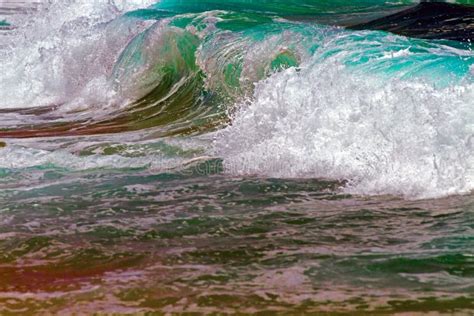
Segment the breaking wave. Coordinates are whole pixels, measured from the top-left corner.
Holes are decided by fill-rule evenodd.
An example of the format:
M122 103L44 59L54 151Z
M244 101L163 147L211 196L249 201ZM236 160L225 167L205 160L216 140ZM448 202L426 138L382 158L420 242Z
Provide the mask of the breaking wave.
M413 12L431 12L427 2L413 9L414 1L389 2L368 0L349 4L345 1L337 1L328 5L315 1L284 2L280 1L178 1L164 0L158 3L154 1L67 1L39 6L33 14L8 16L8 30L3 30L0 48L1 73L0 80L0 137L6 139L83 136L115 133L125 139L135 131L147 131L148 139L174 136L211 135L214 143L208 145L208 153L223 159L227 172L233 175L252 175L276 177L324 177L345 180L347 192L366 194L398 194L417 197L427 197L470 192L474 187L474 85L474 55L468 29L452 22L462 7L450 4L446 36L433 31L431 15L424 33L419 28L395 29L391 31L418 37L405 37L383 31L383 16L391 12L390 20L412 18ZM60 152L11 146L1 151L3 168L27 167L52 162L69 166L61 161L75 161L73 150L62 143ZM138 162L132 158L98 159L98 167L110 166L116 161L121 166L145 166L160 158L149 152ZM90 157L71 164L93 166L96 158ZM40 162L28 162L33 156L41 157Z

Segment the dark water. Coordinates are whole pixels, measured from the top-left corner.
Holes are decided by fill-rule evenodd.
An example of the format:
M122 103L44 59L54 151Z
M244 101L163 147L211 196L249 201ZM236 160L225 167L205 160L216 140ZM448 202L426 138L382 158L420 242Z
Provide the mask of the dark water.
M424 2L415 7L396 13L393 15L374 20L360 25L353 26L354 29L375 29L388 31L407 36L418 37L433 39L444 39L469 42L474 38L474 7L464 6L459 6L454 4L437 2Z
M131 312L159 310L165 312L233 313L274 312L286 313L321 312L382 313L405 312L467 312L473 309L474 273L473 239L474 201L472 195L433 200L408 201L394 197L359 197L338 192L339 183L319 180L287 180L248 178L231 178L217 174L203 175L199 173L218 171L221 165L216 161L179 174L154 174L132 171L106 175L99 173L65 175L59 169L46 172L42 184L26 190L4 190L1 217L1 303L3 312L32 312L45 311L62 313L102 311L111 312Z
M470 315L474 310L474 105L471 1L457 1L458 5L373 1L162 1L156 4L137 1L32 3L13 1L0 3L0 62L0 288L0 314L239 314L284 315L317 314L451 314ZM439 19L439 7L454 8ZM424 16L424 28L416 23ZM411 22L398 28L404 19Z

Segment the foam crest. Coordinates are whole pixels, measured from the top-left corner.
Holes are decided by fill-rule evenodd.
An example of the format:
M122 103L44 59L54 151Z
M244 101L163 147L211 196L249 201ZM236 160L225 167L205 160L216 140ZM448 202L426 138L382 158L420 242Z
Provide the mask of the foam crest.
M0 48L0 59L1 69L0 84L2 88L0 94L0 108L21 108L63 104L75 99L92 104L111 100L114 92L108 85L106 79L119 53L130 39L145 28L144 22L131 19L124 21L116 21L124 12L152 4L150 0L134 1L115 1L99 0L95 1L62 1L41 6L39 10L30 14L11 17L15 29L3 36L5 41ZM96 93L97 90L106 91L101 93Z
M300 69L292 68L277 74L257 85L253 101L243 104L230 125L215 135L215 150L217 155L223 158L226 172L237 175L254 175L284 178L316 177L348 180L345 191L357 194L393 194L419 198L432 197L469 192L474 189L474 85L469 81L441 88L429 83L415 80L385 79L377 75L362 74L338 62L337 58L321 60L317 53L313 63L309 63Z

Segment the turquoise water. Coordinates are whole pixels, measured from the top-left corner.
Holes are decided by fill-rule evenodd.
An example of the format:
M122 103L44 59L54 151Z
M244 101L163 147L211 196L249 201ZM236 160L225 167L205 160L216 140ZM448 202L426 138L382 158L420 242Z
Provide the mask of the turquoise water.
M0 5L0 88L0 314L91 314L156 314L387 314L408 313L469 314L474 308L474 195L474 55L470 38L446 39L443 35L469 30L466 18L439 17L438 33L432 24L416 27L416 39L381 30L357 29L358 25L418 8L415 1L219 1L151 1L67 2L26 4L18 1ZM472 1L457 1L442 8L447 12L470 12ZM405 21L404 28L420 21Z

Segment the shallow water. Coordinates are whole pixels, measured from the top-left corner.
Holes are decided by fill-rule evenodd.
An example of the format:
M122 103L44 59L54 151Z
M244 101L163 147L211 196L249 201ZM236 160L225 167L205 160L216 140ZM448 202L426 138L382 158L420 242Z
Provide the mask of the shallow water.
M340 26L368 22L382 15L413 8L413 0L394 4L372 0L352 2L298 1L149 1L45 2L25 7L22 1L0 2L0 20L6 21L0 35L1 86L0 105L0 157L0 314L180 313L215 314L364 314L471 313L474 308L474 81L472 44L466 41L410 38L380 31L344 29ZM471 1L456 1L469 6Z

